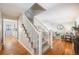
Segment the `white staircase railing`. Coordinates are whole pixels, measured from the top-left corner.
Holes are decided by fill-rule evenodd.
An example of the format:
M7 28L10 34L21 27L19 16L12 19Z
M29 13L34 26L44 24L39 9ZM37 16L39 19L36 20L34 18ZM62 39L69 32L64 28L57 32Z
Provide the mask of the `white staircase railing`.
M53 44L52 39L53 39L52 35L52 31L50 30L48 30L48 29L40 20L35 17L34 20L34 24L38 30L38 31L41 30L40 33L41 40L39 40L39 44L40 42L39 46L42 53L43 54L46 50L47 52L47 50L50 46L52 49L52 42Z
M28 34L29 37L30 37L30 41L29 43L29 39L27 36L25 38L24 33L21 34L22 36L23 37L18 39L24 39L23 44L28 46L26 46L26 47L28 51L32 54L34 54L38 55L39 54L40 55L44 53L50 46L49 39L50 41L50 34L47 28L42 24L44 26L41 27L40 25L41 28L37 30L36 27L38 26L34 27L36 26L30 22L28 18L27 18L25 14L23 14L20 22L22 23L25 28L24 32L26 30ZM27 42L24 43L25 39ZM40 21L39 24L41 24ZM44 29L45 29L45 30L44 31ZM27 38L27 39L26 40L26 38Z
M33 25L24 14L23 17L23 23L26 29L29 34L30 38L33 43L33 48L32 48L34 51L33 50L34 54L38 54L37 51L38 53L38 49L39 37L39 33Z

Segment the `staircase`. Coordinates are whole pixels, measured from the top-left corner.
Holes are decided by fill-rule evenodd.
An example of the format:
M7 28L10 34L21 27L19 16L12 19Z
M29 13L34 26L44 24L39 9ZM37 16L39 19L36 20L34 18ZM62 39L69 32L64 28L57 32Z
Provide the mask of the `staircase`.
M33 43L31 40L30 35L29 31L28 33L24 26L24 24L22 24L21 29L22 27L22 31L20 35L20 42L24 43L22 44L26 49L26 51L27 49L30 54L34 54Z
M39 21L37 20L39 19L35 19L35 21L39 22L36 24L34 24L34 20L32 23L30 20L27 16L26 14L22 14L22 17L21 17L19 25L21 27L18 29L22 28L21 33L19 33L19 37L20 35L19 40L21 43L22 41L22 45L33 55L40 55L44 53L46 51L48 51L46 50L50 48L50 42L49 41L50 37L49 32L45 26ZM37 26L38 24L42 25L42 26ZM38 27L39 27L41 28L39 29ZM32 20L33 20L33 19L32 18Z
M41 32L39 29L36 29L37 25L35 28L35 25L31 23L25 15L24 14L23 18L26 18L22 20L22 24L21 24L23 29L24 35L24 37L25 35L24 40L26 37L27 43L29 46L28 48L27 46L28 50L31 50L29 51L36 55L41 54L43 54L46 50L47 52L47 48L48 50L50 46L49 39L49 33L45 31L42 30ZM29 23L30 23L30 24L29 25ZM41 53L40 54L40 52L41 52Z
M25 48L32 54L33 54L37 55L39 51L38 52L39 47L38 49L39 37L39 33L28 19L25 15L23 15L19 24L20 24L21 32L22 33L19 33L20 38L19 36L20 42L23 42L22 46L23 44ZM27 41L27 42L26 43L26 41Z
M27 31L23 23L22 26L25 32L24 32L26 36L25 38L28 38L28 42L29 42L31 47L34 51L35 54L36 52L36 48L34 47L34 43L31 38L29 33Z

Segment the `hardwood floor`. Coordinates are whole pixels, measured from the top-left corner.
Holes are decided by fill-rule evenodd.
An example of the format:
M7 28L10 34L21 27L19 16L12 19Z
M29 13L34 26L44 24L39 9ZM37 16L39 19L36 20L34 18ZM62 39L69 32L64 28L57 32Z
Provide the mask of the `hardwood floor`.
M74 47L73 49L74 45L74 44L69 42L63 41L60 39L57 39L53 40L53 44L52 42L53 46L53 49L49 49L43 54L46 55L74 55ZM5 41L4 49L1 51L0 50L0 55L30 55L26 49L21 45L19 44L21 43L17 42L16 38L12 37L7 37Z
M46 55L74 55L75 54L74 51L74 44L70 42L63 41L60 39L55 39L53 42L53 49L49 49L43 54Z
M17 42L17 40L13 37L6 37L5 42L4 48L1 52L0 50L0 55L29 55L28 51L22 46L21 46L19 42Z

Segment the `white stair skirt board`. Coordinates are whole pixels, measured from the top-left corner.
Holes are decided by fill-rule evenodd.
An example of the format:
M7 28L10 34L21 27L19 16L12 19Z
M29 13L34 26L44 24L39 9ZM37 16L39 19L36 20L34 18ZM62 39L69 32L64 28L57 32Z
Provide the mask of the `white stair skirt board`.
M19 39L18 41L28 52L32 55L34 55L34 53L33 53L27 48L26 47Z

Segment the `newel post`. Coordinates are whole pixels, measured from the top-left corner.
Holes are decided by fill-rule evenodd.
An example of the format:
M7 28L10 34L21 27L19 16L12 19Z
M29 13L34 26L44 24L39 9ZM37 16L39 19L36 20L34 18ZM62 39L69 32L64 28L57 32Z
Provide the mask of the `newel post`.
M42 31L40 29L39 34L39 55L42 55Z
M52 30L49 31L49 36L50 44L51 50L53 47L53 34Z

